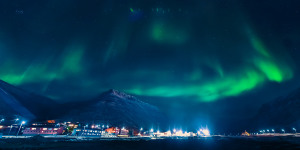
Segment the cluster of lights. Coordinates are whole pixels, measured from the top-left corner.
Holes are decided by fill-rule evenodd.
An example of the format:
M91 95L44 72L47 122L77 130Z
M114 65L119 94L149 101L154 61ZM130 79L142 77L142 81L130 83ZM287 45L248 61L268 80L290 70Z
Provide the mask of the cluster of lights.
M264 130L261 130L258 132L263 133L270 133L270 130L268 129ZM296 128L292 128L292 129L296 134ZM273 129L271 129L271 132L275 133L275 130ZM285 129L281 129L282 132L285 133Z
M150 129L150 133L153 133L154 135L161 136L176 136L181 137L196 136L196 134L191 132L183 131L181 129L179 130L173 129L172 131L174 132L172 132L169 130L165 132L160 132L158 129L155 133L154 130L155 129ZM201 130L197 131L197 134L200 136L210 136L210 133L208 129L199 129Z

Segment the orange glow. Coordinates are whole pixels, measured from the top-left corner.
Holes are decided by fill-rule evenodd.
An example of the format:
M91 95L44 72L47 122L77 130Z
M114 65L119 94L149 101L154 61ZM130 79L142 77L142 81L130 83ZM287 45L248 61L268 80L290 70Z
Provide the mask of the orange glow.
M55 120L47 120L47 123L55 123Z
M115 133L116 130L115 127L112 127L105 130L105 131L109 133Z

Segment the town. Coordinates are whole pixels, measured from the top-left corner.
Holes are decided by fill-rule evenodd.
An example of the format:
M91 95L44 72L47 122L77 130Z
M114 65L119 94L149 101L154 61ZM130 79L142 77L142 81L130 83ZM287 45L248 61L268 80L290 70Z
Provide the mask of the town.
M204 137L209 137L210 133L207 127L199 129L196 133L192 132L184 131L181 129L177 129L175 128L171 130L165 131L154 130L153 128L147 129L142 127L138 128L134 127L119 126L115 126L100 124L92 124L76 122L59 122L55 120L49 120L42 122L36 122L28 123L18 118L14 119L12 124L9 124L9 122L5 122L5 119L1 119L0 124L0 138L11 138L22 137L24 138L39 135L46 137L50 137L75 138L73 137L80 138L134 138L138 137L145 138L156 138L179 137L183 138Z

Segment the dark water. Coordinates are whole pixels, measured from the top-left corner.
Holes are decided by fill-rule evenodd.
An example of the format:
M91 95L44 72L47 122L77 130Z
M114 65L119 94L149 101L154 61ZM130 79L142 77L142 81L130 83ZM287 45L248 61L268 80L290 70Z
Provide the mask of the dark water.
M213 149L211 150L220 149L231 149L235 150L246 149L268 149L272 150L277 149L300 149L300 138L296 139L290 139L268 138L228 138L216 139L209 138L205 139L174 139L152 140L147 141L143 140L135 140L101 141L77 142L71 143L65 144L67 143L61 143L61 145L48 149L103 149L130 150L134 149L149 150L182 150L189 149L193 150L206 149Z
M163 139L149 140L129 139L107 140L103 140L77 141L75 139L72 141L44 141L39 143L31 142L33 144L28 144L28 141L22 144L18 144L19 142L7 142L8 144L0 144L0 149L31 149L70 150L88 150L92 149L113 150L136 150L134 149L143 150L198 150L202 149L206 150L225 149L236 150L251 149L264 149L277 150L296 149L300 149L300 138L290 138L268 137L260 138L256 137L248 138L225 137L221 138L214 138L192 139Z

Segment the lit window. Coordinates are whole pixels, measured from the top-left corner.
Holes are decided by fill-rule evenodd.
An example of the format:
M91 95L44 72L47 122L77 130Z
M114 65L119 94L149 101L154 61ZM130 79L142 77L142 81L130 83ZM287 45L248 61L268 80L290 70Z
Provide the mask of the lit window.
M56 128L54 128L54 130L59 130Z
M48 130L52 130L52 128L48 128Z
M47 128L43 128L43 130L47 130Z
M36 128L31 128L31 130L36 130Z

